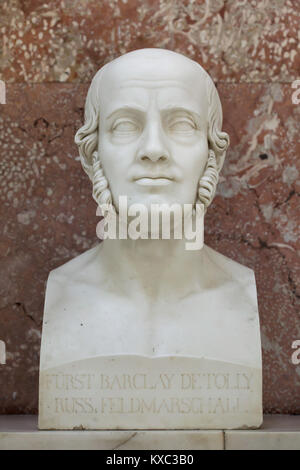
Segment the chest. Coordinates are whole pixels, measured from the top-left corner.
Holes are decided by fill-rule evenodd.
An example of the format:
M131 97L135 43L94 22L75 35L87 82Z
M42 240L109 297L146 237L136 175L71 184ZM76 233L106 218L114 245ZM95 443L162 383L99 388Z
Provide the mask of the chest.
M48 316L46 328L54 343L53 348L58 352L64 350L64 354L69 360L102 355L134 354L147 356L176 355L207 357L230 360L237 357L242 358L259 352L253 350L253 345L257 344L258 318L256 303L256 293L243 292L234 285L226 285L223 289L201 292L193 292L182 298L173 299L167 297L162 300L147 302L141 298L133 300L126 297L119 297L104 290L100 292L92 288L77 296L66 291L64 295L55 306L55 311L45 311L45 321ZM68 325L67 331L62 325Z

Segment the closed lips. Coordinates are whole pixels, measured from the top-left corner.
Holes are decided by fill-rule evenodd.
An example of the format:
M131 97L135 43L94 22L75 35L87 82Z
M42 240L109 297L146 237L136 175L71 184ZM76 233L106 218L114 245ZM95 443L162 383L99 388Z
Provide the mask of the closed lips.
M136 177L132 178L135 180L146 179L152 179L154 180L159 179L163 179L172 180L174 179L168 176L160 175L157 176L143 175L141 176Z
M142 176L144 177L135 178L136 183L142 185L164 185L168 184L172 182L172 179L167 177L161 176L154 176L156 177L150 176Z

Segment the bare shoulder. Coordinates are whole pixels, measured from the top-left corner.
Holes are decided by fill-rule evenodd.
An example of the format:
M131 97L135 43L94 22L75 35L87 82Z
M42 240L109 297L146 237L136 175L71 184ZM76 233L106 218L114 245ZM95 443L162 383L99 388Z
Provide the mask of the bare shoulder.
M229 258L209 247L205 245L206 256L208 257L210 262L216 267L221 276L225 277L229 280L236 282L241 283L255 282L255 275L253 270Z
M73 310L78 298L90 299L91 291L95 288L95 284L103 277L99 268L99 263L97 262L98 250L101 249L101 244L72 259L66 263L51 271L48 277L46 288L45 301L45 311L48 317L51 312L61 311L61 309L66 310L68 306L72 305Z
M258 316L257 291L256 286L255 275L253 270L229 258L206 246L205 247L205 253L208 260L207 264L210 278L213 286L218 292L222 301L223 305L230 305L230 316L236 315L234 322L240 321L246 318L251 320L255 320L257 326Z
M86 282L86 280L93 277L93 272L95 268L95 260L102 246L98 245L90 249L78 256L72 259L66 263L51 271L48 278L48 283L58 283L61 285L75 284L83 282Z

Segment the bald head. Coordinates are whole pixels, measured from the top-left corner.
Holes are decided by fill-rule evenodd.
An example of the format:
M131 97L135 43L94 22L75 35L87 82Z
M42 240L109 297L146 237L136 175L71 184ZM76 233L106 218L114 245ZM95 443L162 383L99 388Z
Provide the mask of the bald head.
M107 64L96 74L95 78L97 81L97 74L102 72L104 77L107 74L110 78L115 78L121 71L122 77L127 78L135 77L151 81L154 80L182 80L183 76L189 81L194 79L194 74L197 74L198 80L202 78L210 78L205 71L199 64L183 55L175 52L163 49L141 49L126 54L114 60Z
M145 86L151 88L169 86L178 86L186 91L186 98L195 105L201 105L207 109L209 96L207 89L214 86L209 76L206 72L199 64L183 55L168 50L160 49L140 49L126 54L110 62L100 69L93 79L92 87L99 102L109 96L113 95L115 90Z
M229 141L228 135L221 131L222 125L222 109L219 97L213 82L205 70L196 62L180 54L165 49L141 49L126 54L112 61L101 68L94 77L88 92L85 108L85 125L76 133L75 140L79 148L83 168L93 181L93 153L101 148L101 137L106 122L110 122L110 116L114 116L117 111L127 109L139 114L140 118L150 112L152 108L163 117L168 114L168 109L183 110L199 123L200 128L205 132L208 146L214 153L214 171L218 173L222 167ZM212 199L209 195L208 205Z

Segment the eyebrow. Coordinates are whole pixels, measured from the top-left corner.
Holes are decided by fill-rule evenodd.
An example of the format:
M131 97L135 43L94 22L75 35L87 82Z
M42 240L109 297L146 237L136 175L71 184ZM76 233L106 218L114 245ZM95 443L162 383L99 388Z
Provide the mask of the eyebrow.
M200 121L201 119L201 115L196 111L192 109L187 108L180 106L169 105L162 109L161 108L161 112L166 112L170 111L177 112L182 112L196 116Z
M146 113L146 109L136 105L133 106L129 105L125 105L120 108L118 108L112 111L106 118L107 119L109 119L114 116L113 115L117 113L126 111L137 112L145 114Z
M135 105L131 106L132 105L126 105L112 111L106 119L108 120L108 119L112 118L115 114L126 111L137 112L141 113L146 114L147 110L139 106ZM201 121L201 117L199 113L194 110L179 106L170 105L163 108L159 111L163 113L171 111L176 112L183 112L196 116Z

